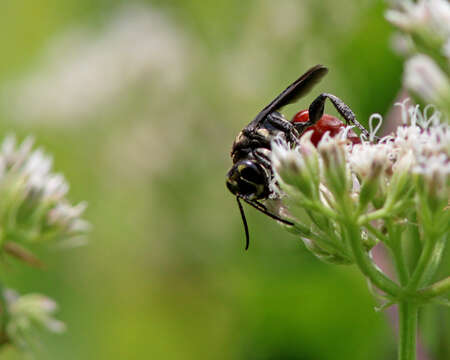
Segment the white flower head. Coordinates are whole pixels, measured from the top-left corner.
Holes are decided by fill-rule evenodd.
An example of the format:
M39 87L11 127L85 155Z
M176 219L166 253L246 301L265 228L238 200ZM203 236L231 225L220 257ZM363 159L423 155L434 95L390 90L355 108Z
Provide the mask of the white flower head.
M412 168L415 164L415 159L413 151L410 149L408 150L403 152L401 156L399 156L397 161L393 164L392 171L395 173L410 173L412 169Z
M432 201L436 199L447 204L450 194L450 160L448 155L442 153L434 156L419 158L413 170L413 172L417 174L422 178L425 188L426 196Z
M66 198L69 189L69 185L62 174L52 173L52 158L41 149L32 151L32 139L26 139L21 145L17 144L14 136L8 136L0 147L0 191L3 196L1 209L10 221L2 225L3 231L13 237L14 233L21 233L20 238L27 242L47 241L53 239L66 239L86 233L88 225L81 217L86 207L85 202L73 207Z
M406 88L426 102L435 104L448 113L450 109L450 81L446 71L450 58L450 2L446 0L419 0L415 2L409 0L395 1L395 8L387 11L386 18L398 28L403 33L395 35L393 47L405 56L410 57L405 64L404 79L403 83Z
M79 219L87 207L87 203L85 202L80 203L74 206L70 205L69 203L64 201L59 203L49 211L48 216L48 221L49 225L56 226L61 229L65 232L72 235L77 234L81 234L88 231L90 229L90 225L85 220Z
M404 223L414 210L429 214L437 214L440 224L436 231L446 231L448 220L443 211L449 198L450 172L450 146L449 125L440 122L442 114L432 106L426 106L423 112L417 106L407 106L406 101L400 104L404 121L393 134L380 138L375 135L383 118L378 114L371 115L369 136L361 136L359 142L347 137L349 127L336 136L324 135L315 149L310 140L311 133L303 134L297 146L291 146L285 142L273 142L272 147L272 164L275 175L285 193L280 199L286 206L289 217L294 223L291 232L300 235L307 248L325 262L350 263L355 260L342 245L341 240L346 240L348 236L342 229L347 221L355 223L353 239L358 239L358 231L365 250L369 250L379 241L383 241L380 229L386 225L385 218L394 219L396 227L399 221Z
M319 168L318 155L317 151L310 140L312 134L307 132L301 140L299 145L292 149L283 139L279 138L275 139L272 143L272 164L276 179L294 187L304 195L308 197L318 196L319 176Z
M319 153L323 172L321 178L325 181L327 185L333 192L337 191L343 193L349 191L352 185L348 162L348 150L351 146L348 141L341 137L346 132L342 132L336 136L332 137L327 132L320 141L317 148Z
M415 4L410 1L399 2L399 9L392 9L387 11L385 15L386 19L393 24L401 29L405 31L411 31L416 28L424 26L427 22L429 18L429 14L425 5L425 1L420 0Z
M444 0L420 0L413 2L408 0L399 2L397 9L391 9L386 12L386 19L405 32L415 32L427 29L444 39L448 38L450 34L450 5L448 1Z
M407 61L405 66L404 81L406 88L417 94L428 102L435 103L441 102L443 98L447 99L450 92L450 84L448 78L445 74L436 64L431 58L422 54L420 54L413 57Z
M401 55L409 55L413 53L415 49L415 46L413 41L410 36L400 33L396 32L391 38L391 47L392 47L394 51Z
M346 162L346 157L345 148L346 142L342 140L339 136L331 137L327 132L320 141L317 147L325 166L329 167L332 166L339 166Z
M58 320L53 317L54 313L58 310L58 306L55 301L41 294L29 294L21 296L12 290L7 289L4 295L8 309L9 318L6 327L6 331L11 341L21 348L26 348L31 345L30 341L33 340L33 336L36 329L43 328L54 333L61 333L65 331L66 327L64 323Z
M367 143L360 144L355 144L349 156L349 160L352 171L361 178L373 178L384 174L386 170L392 166L392 160L391 148L388 144L382 143L377 144Z
M449 126L440 122L441 113L429 105L422 111L416 106L408 106L404 102L400 104L403 109L404 124L398 127L395 133L376 140L374 134L383 120L378 113L371 117L371 133L369 141L364 139L359 144L346 141L345 130L333 138L327 134L321 139L316 150L310 141L311 133L304 134L299 145L292 149L286 144L273 144L273 156L272 161L276 175L285 182L296 187L301 191L309 194L308 180L315 179L320 183L320 199L324 206L332 206L333 202L345 191L354 202L362 201L364 209L372 201L384 201L389 197L390 201L399 200L404 194L409 193L413 176L420 174L428 186L442 189L447 187L450 165L450 133ZM374 119L379 119L377 125L372 124ZM321 164L314 167L309 164Z

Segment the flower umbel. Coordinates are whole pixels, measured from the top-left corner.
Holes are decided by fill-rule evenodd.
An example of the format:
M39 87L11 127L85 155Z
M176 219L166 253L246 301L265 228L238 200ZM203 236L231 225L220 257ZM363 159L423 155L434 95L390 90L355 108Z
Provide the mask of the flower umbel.
M14 136L8 136L0 147L0 192L2 199L0 206L0 223L1 227L0 244L2 250L29 263L33 257L21 244L28 244L55 241L73 241L83 236L89 228L89 224L80 218L87 205L83 203L73 206L66 198L69 186L62 175L51 172L52 164L52 159L40 149L32 151L33 140L28 138L18 145Z
M450 82L449 75L450 53L450 3L446 0L419 0L415 2L408 0L391 0L392 6L386 13L386 17L398 30L394 39L394 46L399 53L403 54L406 58L403 83L405 88L422 101L438 105L443 112L450 117Z
M396 133L374 141L363 139L359 145L345 140L345 131L333 138L324 136L315 151L309 136L303 137L299 146L291 150L280 139L273 143L272 163L276 178L285 195L281 199L287 207L297 233L301 235L308 249L323 260L344 263L356 263L369 280L394 302L399 301L406 288L412 295L429 283L436 268L442 248L450 229L450 213L446 208L450 194L450 129L448 124L439 122L440 113L427 111L422 112L416 107L401 103L406 123L398 128ZM405 234L407 229L414 231L421 237L424 248L429 247L418 270L407 268L401 254L408 241ZM369 254L371 247L379 241L391 249L397 266L398 280L388 278L373 262Z

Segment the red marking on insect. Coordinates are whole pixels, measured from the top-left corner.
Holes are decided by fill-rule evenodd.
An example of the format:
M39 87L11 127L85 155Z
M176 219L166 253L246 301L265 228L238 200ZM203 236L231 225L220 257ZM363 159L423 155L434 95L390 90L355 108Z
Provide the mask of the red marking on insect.
M304 133L310 130L314 131L311 137L311 141L315 147L320 141L327 131L331 137L337 136L346 125L336 117L326 114L324 114L318 122L304 130ZM303 123L309 121L309 112L307 109L299 112L292 118L292 123ZM359 136L351 129L347 133L347 139L354 144L361 143Z

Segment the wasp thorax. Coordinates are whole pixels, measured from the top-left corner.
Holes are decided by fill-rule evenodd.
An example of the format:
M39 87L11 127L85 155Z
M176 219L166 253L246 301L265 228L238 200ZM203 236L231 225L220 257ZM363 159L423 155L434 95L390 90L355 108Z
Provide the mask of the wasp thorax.
M259 199L266 197L267 195L269 180L269 176L264 168L254 160L243 160L234 164L228 173L226 183L229 190L236 195L240 195L252 200Z

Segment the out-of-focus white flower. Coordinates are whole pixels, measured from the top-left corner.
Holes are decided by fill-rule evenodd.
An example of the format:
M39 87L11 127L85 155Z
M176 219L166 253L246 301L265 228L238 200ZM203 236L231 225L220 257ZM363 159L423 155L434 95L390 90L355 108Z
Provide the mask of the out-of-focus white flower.
M450 93L450 84L446 75L436 64L431 58L422 54L420 54L413 57L406 62L404 77L404 83L407 88L415 93L428 102L435 103L439 103L448 98Z
M87 203L83 202L73 206L66 202L60 202L51 209L48 214L48 222L49 226L53 226L58 227L62 231L66 233L73 234L82 234L86 232L90 229L90 224L86 221L80 218L87 207Z
M450 4L448 0L429 0L429 9L431 21L433 25L433 28L440 32L443 38L450 36Z
M422 156L418 158L416 164L413 169L413 172L419 176L419 183L426 200L430 205L430 207L441 207L448 203L450 194L449 190L450 182L450 163L449 154L441 153L440 154L429 156Z
M396 34L393 40L393 47L403 55L411 58L406 62L403 81L405 88L426 102L436 104L448 115L450 114L450 80L446 72L450 59L450 2L446 0L421 0L414 2L407 0L393 2L393 8L386 13L386 18L397 27L401 34Z
M409 126L405 123L397 128L395 135L392 139L393 145L398 153L397 158L412 150L415 158L433 156L441 153L450 154L450 133L448 124L439 122L442 115L439 111L435 110L434 113L428 114L427 109L427 105L422 113L418 106L406 106L406 102L395 104L401 106L404 117L409 118Z
M2 231L1 243L12 241L27 242L36 242L52 240L63 240L81 236L86 233L89 227L86 221L80 219L87 205L82 203L75 206L71 205L66 198L69 186L64 177L60 174L52 173L52 159L40 149L32 151L32 139L28 138L21 145L17 145L14 136L8 136L3 142L0 152L0 193L2 197L2 202L0 206L0 213L5 220L1 223Z
M149 177L159 176L173 170L176 162L184 160L186 146L191 146L190 140L192 136L192 124L195 119L192 115L196 112L191 105L184 105L177 108L163 109L159 110L155 107L146 111L153 111L155 120L150 122L146 114L129 120L130 125L111 133L104 149L104 157L105 161L120 179L140 179L146 182Z
M65 331L66 327L64 323L58 320L53 317L54 313L58 310L58 306L55 301L41 294L29 294L21 296L11 289L6 289L3 295L6 301L8 316L8 321L6 327L6 332L10 340L15 344L21 348L28 348L33 343L29 343L34 340L34 333L36 329L43 328L54 333L60 333Z
M407 56L413 53L415 49L415 47L414 43L410 37L404 34L399 33L395 33L391 38L391 46L398 54L402 55Z
M419 158L413 170L416 174L421 174L434 186L429 186L432 188L441 188L446 186L446 183L450 174L450 164L449 157L442 153L434 156Z
M160 12L143 5L132 4L122 7L115 13L98 33L83 26L63 34L50 46L42 66L16 84L5 88L3 99L15 119L59 122L64 125L93 117L116 108L132 89L139 88L140 94L147 93L149 97L156 91L171 94L184 84L191 68L195 48L182 30L177 28L169 19Z
M450 58L450 37L446 42L443 48L443 55L446 56L449 60Z
M423 29L427 29L444 39L450 36L450 3L446 0L420 0L416 2L413 2L409 0L397 2L398 9L392 9L387 11L386 16L387 20L402 30L407 32L422 31Z

